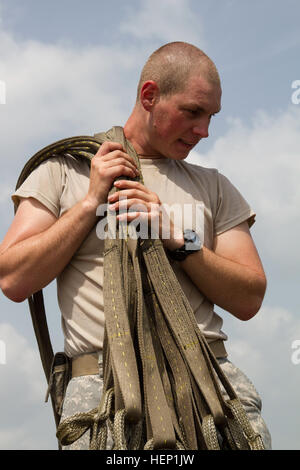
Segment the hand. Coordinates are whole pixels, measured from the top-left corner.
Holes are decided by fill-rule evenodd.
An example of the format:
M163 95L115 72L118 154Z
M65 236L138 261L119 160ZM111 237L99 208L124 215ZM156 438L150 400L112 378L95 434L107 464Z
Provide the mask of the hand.
M135 163L134 159L125 152L121 144L114 142L104 142L96 154L91 161L90 181L89 190L86 199L90 203L97 209L98 205L107 201L107 197L114 180L118 177L125 176L132 178L136 178L139 173Z
M114 185L118 190L108 198L109 205L109 209L118 212L117 218L120 222L125 221L130 222L137 219L142 227L141 233L152 238L161 238L165 248L172 250L178 248L184 244L183 234L181 229L175 227L164 208L157 194L149 190L142 184L138 182L129 180L115 181Z

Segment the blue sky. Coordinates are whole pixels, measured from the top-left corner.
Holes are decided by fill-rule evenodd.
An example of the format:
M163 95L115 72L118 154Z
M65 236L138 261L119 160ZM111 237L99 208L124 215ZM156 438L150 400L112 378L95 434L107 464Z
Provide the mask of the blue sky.
M300 255L299 244L300 162L300 106L292 102L292 82L300 79L299 61L300 51L299 19L300 5L297 0L209 0L178 0L102 1L54 0L50 2L34 0L0 0L0 80L6 84L6 104L0 104L1 153L0 204L0 239L4 235L14 215L10 199L17 177L28 158L40 148L58 139L74 135L89 134L124 124L135 101L136 87L141 67L151 52L168 41L181 40L191 42L203 49L215 61L221 76L223 90L222 111L212 122L210 137L198 145L188 158L192 163L217 168L232 180L256 211L257 217L252 232L267 274L268 286L264 303L258 315L249 322L241 322L218 309L224 320L223 330L229 335L228 349L232 360L248 374L263 398L263 415L271 430L274 449L300 449L299 428L300 416L299 407L300 365L292 362L292 342L300 339L299 300L298 294ZM1 295L0 341L6 345L6 364L0 364L1 400L0 449L56 449L51 406L43 403L46 387L39 360L26 302L16 305ZM62 349L59 314L56 303L55 283L44 291L55 350Z

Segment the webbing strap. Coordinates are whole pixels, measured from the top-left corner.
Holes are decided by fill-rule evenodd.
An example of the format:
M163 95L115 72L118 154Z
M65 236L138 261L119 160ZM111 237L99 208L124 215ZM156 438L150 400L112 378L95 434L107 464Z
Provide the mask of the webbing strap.
M141 418L141 398L136 357L130 327L128 316L123 313L127 311L125 300L125 293L120 269L113 269L120 264L120 252L115 240L109 240L107 246L105 264L106 268L104 276L103 296L106 301L110 303L105 315L106 327L110 348L112 365L114 374L118 381L121 394L119 407L123 405L130 420L137 423Z
M183 298L183 291L179 288L179 284L163 250L161 248L161 240L143 240L141 243L146 264L151 281L163 311L170 326L173 335L176 339L178 348L181 350L188 365L201 392L207 403L207 405L214 418L216 424L220 425L224 424L224 414L219 400L214 391L214 385L201 350L201 345L198 340L196 332L198 328L195 321L192 321L193 316L193 312L188 312L187 307L191 308L188 303L184 303Z
M104 245L104 313L106 318L103 350L104 380L103 392L99 407L87 413L79 413L61 422L57 431L57 436L63 445L69 444L79 437L88 429L92 430L90 448L106 449L107 426L112 432L116 449L176 449L263 448L262 441L253 431L233 389L222 372L204 337L197 326L193 312L169 263L160 240L138 239L133 225L119 224L116 239L106 237ZM59 155L69 155L90 160L103 142L107 140L121 143L125 151L132 156L140 170L138 157L131 144L125 139L122 128L116 127L105 133L98 134L93 138L84 136L61 140L37 153L26 165L19 179L18 184L44 159ZM230 399L227 403L222 396L217 378L221 380ZM141 173L136 179L143 182ZM109 194L115 191L114 186Z

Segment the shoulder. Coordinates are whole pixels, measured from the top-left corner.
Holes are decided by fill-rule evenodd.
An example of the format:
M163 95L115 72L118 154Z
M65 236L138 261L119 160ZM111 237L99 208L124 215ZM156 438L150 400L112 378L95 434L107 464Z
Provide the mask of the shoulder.
M236 186L228 177L215 168L209 168L184 161L177 162L182 172L188 173L190 181L198 188L198 192L203 196L206 194L209 201L212 215L215 225L215 229L216 233L220 233L225 230L246 220L247 220L250 227L254 222L255 214L249 204Z
M69 154L63 154L65 155L52 156L35 162L23 183L22 186L31 187L39 186L41 189L45 190L50 187L55 188L58 193L64 188L67 181L82 176L89 176L89 165L85 159L73 156Z
M89 164L91 158L89 142L87 142L88 137L84 136L73 137L69 137L61 139L47 145L36 152L26 163L22 171L21 176L43 168L54 170L58 170L67 167L79 167L83 164Z
M200 165L188 162L184 160L179 160L181 161L176 161L176 163L188 172L192 173L200 177L204 177L207 178L212 179L216 178L219 172L218 169L214 168L205 167Z
M230 178L221 172L217 168L209 167L205 167L197 164L191 163L184 161L176 161L176 163L181 169L183 171L187 173L192 177L202 183L205 184L208 190L213 191L215 197L216 194L220 195L224 192L240 192L235 185L230 179Z
M182 170L183 171L197 178L203 179L209 181L213 181L217 179L218 171L218 169L214 168L205 167L200 165L188 162L184 160L175 160L174 162L176 166Z
M87 165L86 159L75 157L69 154L63 154L65 155L52 156L38 162L34 165L33 171L40 169L46 169L54 171L61 171L67 168L80 168Z
M184 161L175 161L175 165L179 168L181 174L186 176L194 185L204 190L211 196L215 197L216 193L218 192L219 178L220 173L219 173L218 169L205 167L197 164L191 163Z

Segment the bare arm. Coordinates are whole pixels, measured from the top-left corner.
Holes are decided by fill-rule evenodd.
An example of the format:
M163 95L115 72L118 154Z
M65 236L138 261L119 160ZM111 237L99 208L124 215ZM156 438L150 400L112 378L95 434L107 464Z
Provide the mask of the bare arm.
M249 230L247 221L221 234L215 238L215 244L213 252L205 247L200 251L187 257L181 264L182 267L199 289L209 299L215 304L226 310L241 320L248 320L254 316L260 308L263 300L266 288L266 279L262 265L254 243Z
M101 146L99 151L92 161L91 168L89 191L85 198L70 209L59 220L44 206L36 200L31 198L22 200L20 204L13 222L0 247L0 286L4 294L12 300L19 302L25 300L28 296L44 287L55 278L65 267L97 221L96 210L99 204L106 202L108 192L114 179L118 176L125 175L132 177L136 176L135 167L133 159L123 152L120 144L108 142Z
M0 284L4 294L12 300L19 302L25 299L34 292L44 287L49 283L62 271L95 223L96 221L95 210L84 201L80 202L63 216L58 219L40 203L33 199L25 199L21 202L14 220L9 231L0 247Z

